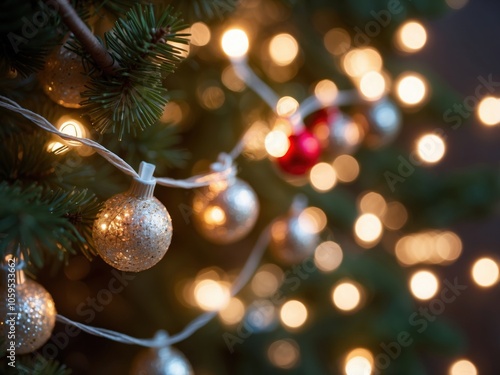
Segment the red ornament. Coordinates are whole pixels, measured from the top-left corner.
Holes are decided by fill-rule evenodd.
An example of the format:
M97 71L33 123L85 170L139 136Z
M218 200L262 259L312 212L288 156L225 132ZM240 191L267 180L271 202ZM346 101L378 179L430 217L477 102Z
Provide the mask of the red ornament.
M313 134L306 129L298 133L289 136L290 146L287 152L284 156L277 158L277 162L281 169L286 172L293 175L302 175L304 174L317 163L321 154L321 149L319 141L312 135Z

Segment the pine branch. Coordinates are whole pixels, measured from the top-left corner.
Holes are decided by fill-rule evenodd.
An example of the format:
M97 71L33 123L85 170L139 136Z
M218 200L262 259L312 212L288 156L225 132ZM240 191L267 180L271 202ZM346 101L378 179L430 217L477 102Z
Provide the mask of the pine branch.
M16 368L11 371L6 368L6 375L66 375L70 375L72 371L62 364L53 359L49 360L38 354L33 355L21 356L16 364Z
M103 133L108 131L117 132L120 140L125 132L136 134L138 130L143 130L156 122L160 117L167 101L166 94L167 90L163 86L163 78L168 74L173 72L182 59L181 55L183 50L172 43L188 44L187 35L178 32L186 27L179 18L169 9L156 19L152 5L144 7L138 4L127 13L126 19L119 19L113 29L105 34L106 44L114 58L122 68L113 76L91 76L90 89L82 93L83 98L87 98L82 104L97 131Z

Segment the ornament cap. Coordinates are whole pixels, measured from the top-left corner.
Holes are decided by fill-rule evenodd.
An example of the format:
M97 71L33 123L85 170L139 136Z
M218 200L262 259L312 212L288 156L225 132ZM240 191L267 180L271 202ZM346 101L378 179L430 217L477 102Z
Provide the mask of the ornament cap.
M153 173L155 169L155 165L142 161L140 165L139 170L139 177L134 179L129 189L128 193L138 198L144 199L151 198L154 193L154 189L156 185L156 181L153 176Z

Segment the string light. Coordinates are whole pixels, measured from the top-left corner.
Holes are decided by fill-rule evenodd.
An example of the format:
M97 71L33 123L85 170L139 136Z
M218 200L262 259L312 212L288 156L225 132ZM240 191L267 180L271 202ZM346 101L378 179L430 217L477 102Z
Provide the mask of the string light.
M330 80L326 79L320 81L316 84L314 89L314 93L317 99L325 106L333 102L337 98L338 94L338 89L335 83Z
M308 314L307 307L301 302L296 300L292 300L285 303L281 308L280 312L280 316L282 323L286 326L290 328L298 328L302 326L306 322Z
M359 88L362 95L368 100L372 101L379 100L384 94L386 90L386 84L384 76L380 73L376 71L371 71L366 73L362 76L359 84Z
M421 23L414 21L409 21L400 26L396 34L396 43L399 49L405 52L415 52L423 48L427 41L427 32L425 28Z
M367 247L371 247L375 245L381 237L383 232L383 227L380 219L376 215L369 213L360 215L355 223L354 230L357 242L362 246Z
M336 172L336 175L339 181L346 183L354 181L358 176L360 172L359 164L353 156L344 154L337 157L333 162L333 166Z
M345 375L371 375L372 371L374 360L372 353L368 350L364 348L357 348L347 353L345 360Z
M364 194L359 201L359 208L360 212L365 213L371 213L375 215L380 218L384 217L387 210L387 204L383 196L375 192L369 192Z
M458 360L452 364L449 370L449 375L477 375L478 373L476 368L474 364L470 361L465 359L460 359L462 360Z
M472 276L475 283L479 286L485 288L493 286L498 283L499 279L499 267L497 263L493 259L489 258L482 258L477 260L474 264L472 268Z
M494 126L500 124L500 112L499 108L500 104L500 99L491 96L487 96L482 99L479 104L477 108L477 114L479 119L484 125L489 126Z
M352 77L360 77L371 71L376 72L380 72L383 65L383 61L381 56L379 52L373 48L369 47L370 48L355 49L351 50L344 56L342 61L342 65L346 73L347 74Z
M297 56L299 49L298 43L291 35L286 33L282 33L275 36L271 39L269 46L269 52L272 59L277 65L281 66L285 66L293 62Z
M190 32L191 36L190 43L196 46L204 46L208 44L211 38L211 35L210 30L206 24L202 22L197 22L191 25Z
M317 164L312 168L310 172L309 177L311 184L315 190L321 192L325 192L329 191L335 187L337 180L337 178L335 170L331 164L326 163L322 162Z
M267 152L270 156L278 158L284 156L287 152L290 146L289 137L283 131L279 130L273 130L266 135L265 140L265 148Z
M236 297L232 297L229 301L226 307L220 310L218 314L222 322L227 325L234 325L239 323L243 319L245 312L245 307L243 303L240 299Z
M413 295L417 298L421 300L428 300L435 296L438 290L439 284L437 277L431 272L423 270L424 271L418 271L411 276L410 283L410 288Z
M440 161L444 157L446 150L446 146L443 138L435 134L426 134L421 137L417 142L417 152L420 159L426 163L430 164L434 164Z
M400 76L396 84L396 91L399 98L402 104L409 106L415 106L422 103L426 97L427 93L427 85L423 77L415 73L406 73Z
M230 300L230 295L228 285L224 283L217 281L209 279L205 279L197 282L194 289L194 294L196 302L200 308L206 311L215 311L220 310L226 307Z
M357 308L358 308L361 302L361 293L360 289L357 285L350 281L344 281L334 286L332 293L332 300L335 306L340 310L347 312L351 312Z
M314 260L316 267L320 270L324 272L329 272L333 271L339 267L341 263L343 258L343 254L340 245L332 241L325 241L318 245L315 250L314 256Z
M222 48L225 54L232 58L241 58L245 56L248 51L249 47L249 42L247 34L241 29L235 28L226 31L223 35L221 43L222 44Z
M299 107L299 104L297 100L292 97L288 96L287 96L280 98L276 106L276 113L280 116L284 117L288 117L292 115L296 112Z
M298 219L298 223L301 229L308 233L313 233L313 234L321 232L325 228L327 224L327 219L326 215L323 210L317 207L307 207L299 214Z

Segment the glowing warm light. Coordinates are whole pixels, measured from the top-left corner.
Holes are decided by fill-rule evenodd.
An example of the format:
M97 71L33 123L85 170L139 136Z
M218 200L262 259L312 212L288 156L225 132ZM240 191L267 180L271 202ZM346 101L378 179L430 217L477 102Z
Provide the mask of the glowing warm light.
M457 10L462 8L466 5L468 4L469 0L446 0L447 5L451 8Z
M219 108L224 104L225 100L225 96L224 92L221 87L215 85L211 86L205 87L200 87L197 92L199 100L203 107L209 110L215 110Z
M477 114L480 120L484 125L491 126L498 125L500 122L500 99L495 98L490 96L487 96L481 100L477 108Z
M259 268L252 279L251 284L251 288L254 294L259 297L268 297L276 293L280 286L284 278L284 274L280 267L276 265L272 264L265 264Z
M229 56L229 57L238 58L245 56L249 48L249 41L247 35L243 30L239 29L231 29L226 31L223 35L222 40L222 48L225 54Z
M332 241L325 241L318 245L315 250L314 256L314 260L316 267L320 270L324 272L329 272L333 271L339 267L343 259L343 255L341 247L336 243Z
M86 129L81 122L73 119L65 120L58 120L62 123L58 127L59 131L65 134L70 135L74 137L81 138L85 138L87 134ZM66 141L68 145L75 146L82 146L81 142L75 141Z
M265 148L268 154L273 157L280 157L284 156L287 152L290 146L290 142L288 137L283 131L279 130L273 130L266 135L265 140Z
M364 348L357 348L352 350L347 354L345 358L345 362L346 364L352 359L356 357L362 357L368 360L371 365L375 364L374 363L374 358L372 353L368 350Z
M387 204L383 196L375 192L368 192L362 196L359 202L359 208L360 212L365 213L371 213L379 217L379 218L383 217L387 209Z
M164 123L171 124L176 124L174 125L180 124L183 119L183 112L182 108L180 104L174 101L170 101L165 105L162 116L161 115L160 121Z
M346 30L339 28L333 28L326 33L323 40L326 49L332 54L336 56L339 56L345 53L350 49L351 45L351 39L350 35Z
M354 356L346 362L345 369L345 375L370 375L372 372L372 364L368 358L361 356Z
M243 319L245 312L245 307L243 303L240 299L234 297L229 300L229 302L226 307L219 311L219 316L223 323L227 325L233 325L239 323Z
M307 319L308 314L307 309L305 305L299 301L295 300L292 300L285 303L282 307L280 311L280 317L283 324L288 327L293 328L297 328L303 325Z
M221 80L224 85L225 86L232 91L236 92L240 92L244 90L246 86L245 82L238 76L233 66L231 65L224 69L221 76Z
M279 368L286 369L290 369L296 366L300 358L300 354L298 345L295 341L290 339L284 340L279 340L272 343L269 347L267 352L268 358L273 365Z
M190 40L191 44L198 46L203 46L209 43L211 36L210 30L206 24L202 22L195 22L191 27L190 31L191 35L191 39Z
M296 57L299 51L298 44L294 37L289 34L283 33L277 35L272 38L269 47L269 51L271 58L277 65L284 66L290 64Z
M449 370L449 375L477 375L478 373L476 368L474 364L471 362L467 360L463 359L461 359L452 364L452 365Z
M330 80L326 79L318 82L315 86L314 91L315 95L319 102L326 106L333 103L336 98L338 94L338 89L335 83Z
M422 161L431 164L439 162L444 156L446 151L446 146L443 139L439 136L435 134L426 134L420 138L417 142L417 151L418 155Z
M489 258L481 258L475 262L472 268L472 276L475 283L482 287L490 287L498 283L499 279L499 267L497 263L493 259Z
M325 192L330 190L336 185L337 179L335 170L332 165L323 162L317 164L311 169L309 177L311 184L315 190L321 192Z
M383 230L382 224L380 220L376 215L369 213L360 215L355 223L354 230L356 236L356 240L360 240L359 241L361 245L373 245L381 238Z
M208 311L212 311L219 310L225 308L228 304L230 300L230 294L228 286L224 283L209 279L204 279L197 283L194 289L194 295L196 302L201 309Z
M439 282L436 276L432 272L428 271L418 271L412 275L410 282L410 288L413 295L417 298L421 300L426 300L430 299L435 296L438 290L439 286Z
M327 223L327 219L326 215L322 209L315 207L306 207L300 214L298 218L298 223L300 228L306 232L311 233L318 233L322 231L326 227Z
M373 48L369 47L370 48L353 49L346 54L343 59L342 64L345 71L349 76L354 77L360 77L372 71L376 72L380 72L383 66L383 61L381 56L379 52Z
M351 311L355 309L360 305L361 299L361 294L360 290L356 285L351 282L342 282L334 287L332 294L332 299L335 306L339 309L343 311Z
M409 52L414 52L419 50L423 48L427 41L427 32L425 28L421 23L413 21L408 21L401 26L397 32L396 37L396 41L397 45L402 51Z
M207 224L214 225L220 225L224 224L226 220L226 216L224 210L217 206L213 206L207 208L204 214L204 219Z
M253 160L260 160L265 158L268 154L265 148L265 139L269 132L268 124L262 121L255 121L249 128L245 136L244 142L244 146L243 155L247 158Z
M396 84L396 90L399 98L402 103L409 106L414 106L419 104L423 102L426 97L427 93L427 85L423 77L414 73L407 73L401 76Z
M69 149L66 145L65 145L59 142L50 142L47 146L47 151L55 154L58 155L62 154L70 150Z
M292 97L288 96L287 96L280 98L278 102L276 107L276 111L279 116L286 117L293 115L297 110L299 106L299 104L297 100Z
M386 83L384 78L382 74L376 71L370 71L362 76L359 84L359 88L362 95L368 100L372 101L380 99L384 95L386 88Z
M336 172L337 177L339 181L346 183L354 181L358 176L360 172L359 164L355 158L349 155L339 155L333 162L333 166Z
M394 201L387 204L387 209L385 214L382 218L382 221L385 227L390 230L398 230L402 228L406 223L408 219L408 213L404 205L399 202Z
M182 58L186 58L189 55L190 51L190 44L186 44L175 41L170 40L166 42L175 49L176 49L179 54ZM190 29L188 28L183 30L182 31L181 29L180 34L190 34Z

